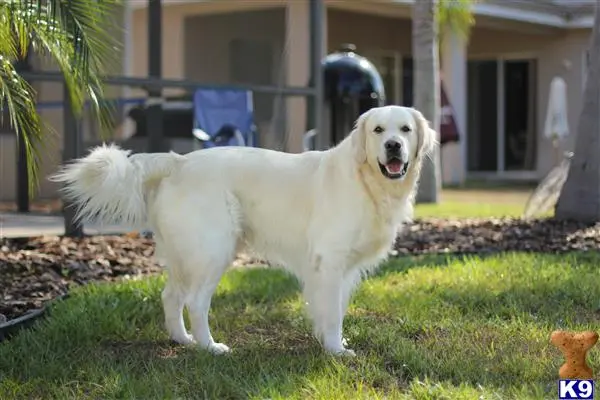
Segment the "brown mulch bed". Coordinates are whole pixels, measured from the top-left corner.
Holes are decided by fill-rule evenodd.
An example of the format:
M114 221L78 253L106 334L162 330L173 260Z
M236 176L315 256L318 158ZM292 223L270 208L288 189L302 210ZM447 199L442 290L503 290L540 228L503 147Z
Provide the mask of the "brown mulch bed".
M161 268L151 259L154 249L152 240L138 237L124 236L94 236L78 239L47 237L24 239L0 239L0 325L3 319L11 320L33 310L40 309L46 302L67 293L70 287L94 281L110 281L136 278L161 273ZM398 239L395 248L399 255L442 254L486 254L504 251L531 251L557 253L579 250L600 250L600 224L593 225L545 220L527 222L513 219L457 220L426 219L414 222ZM257 260L242 256L235 262L238 266L257 262Z
M544 219L528 221L512 218L490 219L460 219L456 220L430 219L417 221L406 229L405 233L398 237L395 248L400 255L429 254L435 253L470 254L486 254L504 251L515 251L561 253L572 251L600 250L600 224L591 224Z

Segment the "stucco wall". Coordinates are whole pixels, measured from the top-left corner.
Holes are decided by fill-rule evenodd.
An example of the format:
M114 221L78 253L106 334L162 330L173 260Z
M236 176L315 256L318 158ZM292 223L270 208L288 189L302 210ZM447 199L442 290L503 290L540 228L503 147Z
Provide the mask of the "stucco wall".
M247 84L276 86L285 84L284 48L285 44L285 8L273 9L189 17L185 19L184 62L184 75L187 79L217 84ZM259 128L261 145L281 149L286 146L286 130L281 123L285 118L284 97L261 93L254 93L255 119ZM279 122L272 125L274 118Z
M562 76L567 85L567 99L570 133L569 137L562 143L561 150L574 150L578 117L582 106L583 86L584 82L583 69L583 58L588 46L590 31L572 31L554 42L543 47L540 52L539 61L538 107L539 111L538 120L539 133L538 140L538 172L545 175L554 165L554 151L551 144L543 135L550 85L551 80L556 76ZM571 65L568 70L564 68L564 61L568 61Z
M568 91L569 122L572 134L562 145L562 150L571 150L574 146L574 133L581 104L582 87L583 83L582 70L582 57L588 43L589 30L553 32L530 34L519 32L502 31L480 28L475 28L471 37L468 48L468 57L472 59L490 59L503 56L537 60L536 117L537 151L537 174L540 178L551 169L555 162L555 153L550 142L543 136L548 100L550 81L556 76L561 76L566 80ZM565 70L565 60L570 64L570 68Z
M353 12L331 9L327 12L328 18L328 49L330 52L338 49L341 44L346 43L356 44L358 53L363 53L367 50L371 51L373 50L396 51L403 55L411 54L411 20L405 19L389 18L371 15L363 15Z
M279 84L282 71L286 32L284 2L255 2L247 1L238 3L233 14L230 2L191 2L165 7L163 11L163 75L168 78L185 78L224 83L231 81L228 47L231 40L238 38L270 42L273 50L272 84ZM569 120L572 134L562 148L572 150L582 93L582 59L590 30L563 32L535 29L509 29L485 28L486 23L478 23L473 32L468 49L468 58L483 58L494 57L504 53L513 55L517 53L538 60L537 93L537 120L538 143L537 171L540 176L548 171L554 163L554 156L550 143L542 136L550 81L556 74L562 74L568 85ZM380 50L394 50L405 56L411 53L411 20L360 14L337 9L337 4L336 9L328 9L328 52L337 49L341 43L355 43L360 54ZM147 42L146 9L135 9L131 15L131 75L144 77L147 72ZM14 137L0 134L0 200L15 199L15 152ZM62 140L62 110L43 110L41 115L57 134L46 146L40 171L43 178L55 169L61 158ZM55 83L37 84L39 101L62 100L62 86ZM285 103L272 99L272 110L259 110L258 116L262 131L271 129L269 117L273 111L282 117L286 116ZM42 178L38 197L54 197L56 187ZM568 60L572 66L568 71L563 68L564 60ZM118 95L120 89L111 88L111 94ZM122 67L120 63L114 71L120 74ZM123 20L122 13L118 13L115 18ZM180 91L166 90L167 95ZM292 61L308 63L307 59ZM272 138L274 144L282 139ZM122 38L123 32L114 32ZM267 146L277 147L270 143L263 143ZM145 94L139 91L133 95ZM281 108L275 112L277 104Z

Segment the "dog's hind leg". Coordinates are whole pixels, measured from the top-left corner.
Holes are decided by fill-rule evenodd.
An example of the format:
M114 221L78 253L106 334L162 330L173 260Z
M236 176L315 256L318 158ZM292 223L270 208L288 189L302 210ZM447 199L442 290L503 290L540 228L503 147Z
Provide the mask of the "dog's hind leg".
M171 253L165 252L168 248L165 244L163 238L158 229L155 234L155 251L154 256L160 263L166 266L168 276L161 297L163 307L165 327L171 339L178 343L186 345L194 343L193 336L187 333L183 316L183 312L185 304L185 299L182 284L184 281L180 275L180 258Z
M210 195L187 196L180 200L178 209L170 215L166 210L162 215L160 236L167 241L163 247L168 250L168 256L172 256L177 262L169 266L169 271L177 286L189 313L192 337L199 347L216 354L228 352L229 348L225 345L214 341L209 328L208 317L212 296L224 272L233 260L240 233L239 205L233 196L210 187L203 187L202 192L210 193ZM169 322L171 327L178 335L185 332L182 321L179 320L181 300L173 289L168 289L165 295L170 315Z
M215 354L222 354L230 351L229 347L222 343L215 342L210 331L208 316L212 297L223 274L234 258L233 249L227 252L210 256L205 256L201 259L189 260L195 264L188 267L195 268L202 273L195 275L189 287L189 292L187 302L191 323L191 328L193 336L199 346Z
M186 295L186 301L190 317L192 335L199 346L215 354L229 353L229 347L224 344L215 342L210 331L208 316L212 297L224 272L231 264L236 254L239 231L239 221L237 217L235 204L230 202L227 209L214 213L209 217L205 217L208 229L200 231L196 239L200 245L195 248L188 247L189 251L184 257L184 269L187 273L187 281L188 287Z
M185 299L183 294L174 279L169 278L166 283L161 295L163 305L165 320L165 325L171 339L178 343L186 345L194 343L193 336L187 333L183 316L183 311L185 303Z

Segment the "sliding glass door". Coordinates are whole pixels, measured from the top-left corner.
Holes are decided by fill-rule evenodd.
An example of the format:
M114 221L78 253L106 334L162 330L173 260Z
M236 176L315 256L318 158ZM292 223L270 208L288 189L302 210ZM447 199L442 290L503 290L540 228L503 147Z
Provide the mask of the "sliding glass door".
M536 167L537 141L535 118L537 111L535 105L536 95L536 60L473 60L468 62L468 145L467 165L470 172L480 172L534 171Z

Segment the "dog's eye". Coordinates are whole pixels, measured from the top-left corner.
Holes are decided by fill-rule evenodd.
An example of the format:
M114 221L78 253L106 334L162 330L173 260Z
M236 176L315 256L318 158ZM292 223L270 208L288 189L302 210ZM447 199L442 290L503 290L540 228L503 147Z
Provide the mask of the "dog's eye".
M411 131L411 128L407 125L405 125L400 128L400 129L402 132L407 133Z
M378 126L376 126L374 130L375 133L379 133L378 134L383 132L385 130L382 127Z

